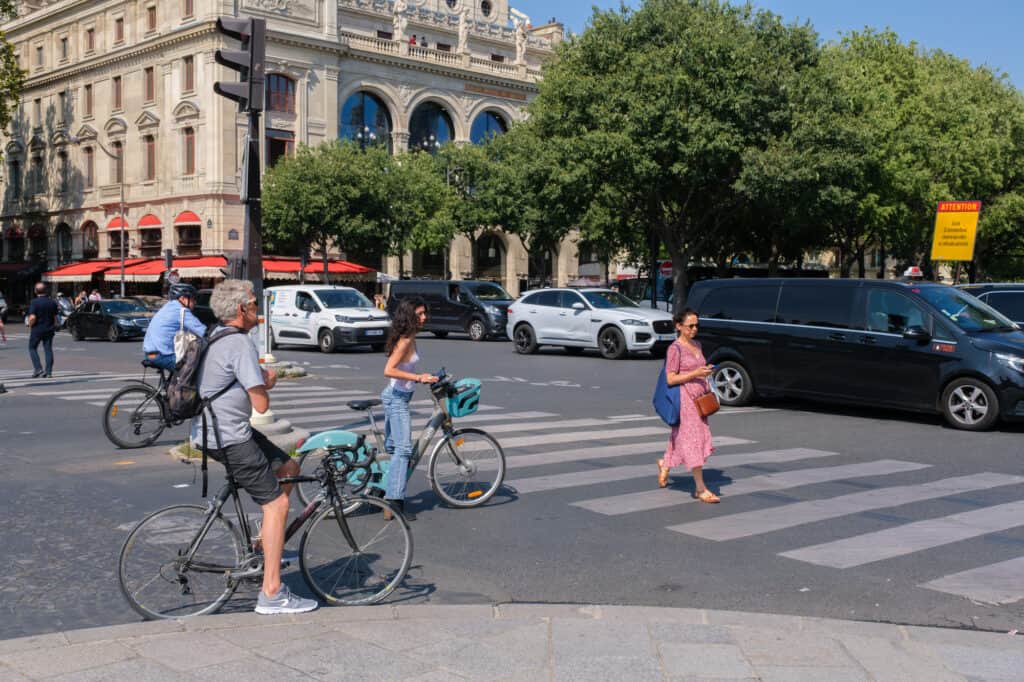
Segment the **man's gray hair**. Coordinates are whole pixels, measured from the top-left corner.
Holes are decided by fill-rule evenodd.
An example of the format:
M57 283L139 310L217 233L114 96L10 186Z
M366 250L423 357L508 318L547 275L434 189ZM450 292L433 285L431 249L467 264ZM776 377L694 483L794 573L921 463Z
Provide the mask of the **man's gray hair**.
M232 321L239 315L239 306L244 306L249 302L254 294L253 283L247 280L227 279L215 286L210 299L210 305L214 314L219 321L225 323Z

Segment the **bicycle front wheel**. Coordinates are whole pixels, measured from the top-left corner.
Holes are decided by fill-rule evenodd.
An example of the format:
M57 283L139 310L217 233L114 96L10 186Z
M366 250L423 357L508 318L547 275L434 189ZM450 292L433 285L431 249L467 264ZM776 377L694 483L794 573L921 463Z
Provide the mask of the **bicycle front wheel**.
M305 580L318 597L329 603L337 605L365 605L379 602L391 594L404 578L412 561L413 541L407 522L387 503L374 497L340 498L336 507L347 509L355 506L355 511L337 514L331 506L324 508L314 519L303 536L300 548L300 566ZM384 519L383 510L392 510L391 520Z
M455 429L435 445L429 461L428 476L435 493L451 506L459 508L475 507L483 504L493 497L503 482L505 473L505 455L498 441L483 430L472 428Z
M180 505L163 509L148 516L131 531L121 550L118 575L121 591L133 609L147 619L173 619L213 613L231 596L238 584L229 577L229 572L239 566L244 555L242 539L236 527L221 515L215 516L191 559L187 558L188 550L206 524L208 517L208 509L194 505Z
M127 386L116 393L108 400L104 409L103 428L108 439L120 448L130 449L147 446L155 442L166 426L159 396L154 387L141 385Z

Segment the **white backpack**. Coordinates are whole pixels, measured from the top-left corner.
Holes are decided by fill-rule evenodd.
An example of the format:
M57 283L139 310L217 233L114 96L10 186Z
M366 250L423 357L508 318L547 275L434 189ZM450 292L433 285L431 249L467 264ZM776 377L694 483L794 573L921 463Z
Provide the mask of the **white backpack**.
M173 345L176 361L176 365L180 365L184 359L190 346L201 343L203 339L184 327L184 321L185 307L183 306L180 311L179 324L179 330L175 333Z

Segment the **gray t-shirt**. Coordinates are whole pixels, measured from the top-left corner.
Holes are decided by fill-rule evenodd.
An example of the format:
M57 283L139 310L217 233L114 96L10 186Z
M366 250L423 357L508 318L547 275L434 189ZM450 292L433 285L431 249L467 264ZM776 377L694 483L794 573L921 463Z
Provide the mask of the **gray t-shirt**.
M250 421L252 406L247 390L265 384L258 358L258 351L247 333L233 333L211 344L198 371L200 395L204 398L213 395L234 383L225 393L212 402L211 407L217 418L222 447L247 442L252 436ZM191 437L194 444L202 445L202 421L199 416L192 420ZM211 418L207 412L208 448L218 448ZM227 327L217 326L210 334L211 339L223 332Z

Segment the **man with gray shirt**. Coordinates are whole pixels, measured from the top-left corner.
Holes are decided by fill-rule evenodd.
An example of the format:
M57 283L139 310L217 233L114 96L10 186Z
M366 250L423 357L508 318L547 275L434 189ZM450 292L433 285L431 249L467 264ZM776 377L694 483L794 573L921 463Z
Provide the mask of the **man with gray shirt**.
M264 564L263 584L255 610L259 614L301 613L317 608L317 601L294 596L279 579L291 484L280 484L278 478L299 475L299 466L281 449L249 425L252 411L267 412L270 403L268 392L276 384L276 373L260 368L257 350L248 333L258 324L258 305L251 282L240 280L226 280L215 288L209 303L219 323L210 333L211 343L199 369L198 382L200 396L206 398L225 391L211 403L210 408L216 418L216 426L207 418L207 455L226 466L235 480L262 508L263 518L261 535ZM199 447L202 443L202 419L197 417L192 422L191 441Z

